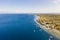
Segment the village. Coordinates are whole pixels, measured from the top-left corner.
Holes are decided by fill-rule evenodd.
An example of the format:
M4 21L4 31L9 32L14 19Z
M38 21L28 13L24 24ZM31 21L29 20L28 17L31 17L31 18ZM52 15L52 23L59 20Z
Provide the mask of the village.
M59 22L60 18L56 19L56 17L58 16L59 18L60 16L57 15L57 16L53 15L52 16L49 15L49 16L46 16L46 15L38 15L39 17L37 21L43 26L45 26L47 29L56 29L56 30L60 31L60 21ZM55 20L56 19L56 20ZM59 20L58 20L59 19Z

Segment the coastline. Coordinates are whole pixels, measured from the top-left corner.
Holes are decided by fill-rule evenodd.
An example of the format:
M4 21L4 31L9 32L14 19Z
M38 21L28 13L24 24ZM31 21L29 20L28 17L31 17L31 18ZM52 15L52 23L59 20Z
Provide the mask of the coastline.
M58 30L54 29L48 29L44 26L43 26L39 23L36 21L39 17L40 16L35 15L35 19L34 20L37 24L38 26L39 24L39 27L46 31L48 33L52 35L58 39L59 40L60 40L60 32Z

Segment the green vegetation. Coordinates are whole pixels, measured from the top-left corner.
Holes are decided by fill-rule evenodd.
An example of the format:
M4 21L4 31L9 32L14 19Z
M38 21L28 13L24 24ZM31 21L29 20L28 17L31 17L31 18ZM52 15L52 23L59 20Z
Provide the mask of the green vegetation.
M39 18L38 18L37 22L38 22L43 25L42 22L45 22L50 25L54 25L54 28L60 31L60 15L48 14L38 14L37 15L41 17Z

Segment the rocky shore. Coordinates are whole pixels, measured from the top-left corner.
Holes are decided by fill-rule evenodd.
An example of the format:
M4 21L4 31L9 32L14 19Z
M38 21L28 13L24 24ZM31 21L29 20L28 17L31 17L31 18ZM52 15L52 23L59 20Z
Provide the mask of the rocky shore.
M46 28L46 26L44 26L37 22L37 21L40 16L35 15L35 20L34 18L35 21L40 27L41 28L47 32L55 37L59 40L60 40L60 32L58 30L54 29Z

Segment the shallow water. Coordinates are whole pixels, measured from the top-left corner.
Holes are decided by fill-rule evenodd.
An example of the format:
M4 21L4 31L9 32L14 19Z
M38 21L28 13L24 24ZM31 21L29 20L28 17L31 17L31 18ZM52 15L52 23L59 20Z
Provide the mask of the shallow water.
M0 14L0 40L48 40L51 35L50 35L46 32L40 28L39 27L35 22L34 19L34 15L28 14ZM57 40L54 36L52 39L53 40ZM35 31L34 32L34 30L35 30Z

